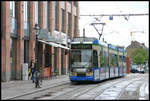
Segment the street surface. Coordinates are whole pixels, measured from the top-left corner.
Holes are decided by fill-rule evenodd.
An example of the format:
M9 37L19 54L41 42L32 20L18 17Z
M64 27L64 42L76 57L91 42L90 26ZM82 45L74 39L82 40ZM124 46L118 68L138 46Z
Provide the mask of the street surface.
M60 83L57 87L57 84L56 84L52 86L48 89L48 88L39 92L34 93L22 96L13 99L26 99L43 100L49 99L60 100L62 99L73 100L71 99L80 100L119 100L119 99L124 100L122 99L129 100L148 100L149 98L149 82L148 80L149 74L145 73L146 74L140 74L136 73L132 74L132 73L125 76L125 77L108 80L103 81L98 83L72 83L68 80L60 85Z

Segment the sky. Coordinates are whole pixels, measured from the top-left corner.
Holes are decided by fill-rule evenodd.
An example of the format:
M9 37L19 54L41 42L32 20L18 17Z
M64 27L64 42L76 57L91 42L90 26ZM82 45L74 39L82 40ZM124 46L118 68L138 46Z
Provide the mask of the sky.
M102 23L106 23L106 25L104 25L103 32L100 41L102 41L102 37L108 43L114 44L112 45L117 45L126 47L130 45L131 44L131 40L135 40L141 43L144 43L148 48L149 46L149 15L144 16L130 16L127 22L123 16L115 16L114 15L113 20L109 20L109 16L102 16L104 17L98 16L80 16L79 19L79 32L80 36L83 36L83 28L85 28L85 36L88 37L94 37L99 38L99 36L97 32L92 25L89 24L91 23L98 22ZM149 2L147 1L103 1L79 1L79 15L88 15L109 14L132 14L143 13L147 13L149 14ZM96 25L96 27L99 31L101 34L102 26L103 25ZM133 33L132 38L130 33L132 32L135 31L135 33ZM100 21L96 21L97 18ZM145 31L144 32L144 33L141 32Z

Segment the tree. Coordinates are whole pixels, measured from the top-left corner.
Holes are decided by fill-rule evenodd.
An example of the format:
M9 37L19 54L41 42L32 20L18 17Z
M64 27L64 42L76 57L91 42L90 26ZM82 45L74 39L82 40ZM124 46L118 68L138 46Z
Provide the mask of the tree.
M137 53L137 55L133 57L133 61L132 59L133 63L140 64L144 64L144 57L141 53Z
M147 60L148 62L149 56L148 55L148 51L142 48L138 48L134 50L131 54L131 58L133 63L140 64L144 64Z

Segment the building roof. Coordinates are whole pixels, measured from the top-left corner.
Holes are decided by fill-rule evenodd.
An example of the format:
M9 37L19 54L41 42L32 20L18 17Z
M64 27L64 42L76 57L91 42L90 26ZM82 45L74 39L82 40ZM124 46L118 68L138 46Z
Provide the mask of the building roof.
M147 48L144 43L140 43L137 41L132 41L131 43L127 48L127 49L132 48L132 49L137 48L142 48L147 49Z

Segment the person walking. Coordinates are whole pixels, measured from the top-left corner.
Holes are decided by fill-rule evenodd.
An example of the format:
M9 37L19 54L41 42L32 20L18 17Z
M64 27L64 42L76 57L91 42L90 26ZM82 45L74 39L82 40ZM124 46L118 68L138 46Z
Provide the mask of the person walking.
M33 60L31 63L31 69L32 77L31 77L33 84L35 81L35 68Z
M40 85L41 84L42 84L41 72L40 71L37 67L36 64L37 66L36 62L34 66L35 66L35 74L34 72L35 76L35 88L41 88Z
M35 72L36 77L35 78L35 88L41 88L40 85L40 81L41 77L40 72L37 68Z
M31 60L28 70L28 80L31 80L32 73L31 70L33 60Z

